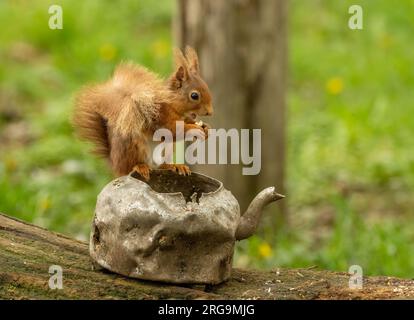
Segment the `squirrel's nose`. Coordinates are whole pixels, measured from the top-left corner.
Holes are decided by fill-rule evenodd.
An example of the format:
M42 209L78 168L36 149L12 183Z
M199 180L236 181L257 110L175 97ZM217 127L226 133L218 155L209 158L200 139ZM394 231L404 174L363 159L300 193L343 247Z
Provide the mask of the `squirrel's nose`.
M207 116L211 116L213 113L213 109L211 104L208 104L206 107L206 111L205 115Z

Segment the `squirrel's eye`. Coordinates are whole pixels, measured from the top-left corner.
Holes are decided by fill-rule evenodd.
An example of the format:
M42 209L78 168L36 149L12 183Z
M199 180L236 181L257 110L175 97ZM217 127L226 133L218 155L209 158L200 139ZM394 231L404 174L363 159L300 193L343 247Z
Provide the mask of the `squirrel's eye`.
M199 100L200 96L198 92L194 91L192 93L191 91L190 97L192 100L197 101Z

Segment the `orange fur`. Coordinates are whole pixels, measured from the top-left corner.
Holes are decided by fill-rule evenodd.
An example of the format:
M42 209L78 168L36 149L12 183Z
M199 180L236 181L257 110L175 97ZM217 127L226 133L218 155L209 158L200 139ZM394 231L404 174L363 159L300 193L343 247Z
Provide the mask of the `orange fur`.
M185 57L181 51L176 50L176 70L168 80L163 80L154 73L141 66L130 63L120 64L116 69L112 78L103 83L85 88L77 98L73 118L73 123L80 137L92 142L95 146L95 153L108 159L115 175L119 176L127 174L134 169L147 178L151 157L150 142L155 131L160 128L167 128L175 134L175 122L181 120L187 121L183 130L199 129L204 132L204 128L194 125L194 115L211 115L213 111L211 104L211 97L208 87L199 74L199 64L197 55L193 48L187 47ZM192 99L194 91L200 96L198 100ZM193 116L192 120L188 120L189 115Z

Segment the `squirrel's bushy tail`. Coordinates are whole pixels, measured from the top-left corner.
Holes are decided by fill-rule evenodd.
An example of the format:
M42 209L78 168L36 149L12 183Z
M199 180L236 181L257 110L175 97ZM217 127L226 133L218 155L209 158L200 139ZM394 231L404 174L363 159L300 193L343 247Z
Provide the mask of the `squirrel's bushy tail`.
M91 104L96 103L93 99L89 99L88 93L84 93L77 97L76 103L72 120L73 125L78 136L82 139L93 143L95 147L93 151L96 155L107 158L109 157L110 149L108 133L107 122L96 110Z

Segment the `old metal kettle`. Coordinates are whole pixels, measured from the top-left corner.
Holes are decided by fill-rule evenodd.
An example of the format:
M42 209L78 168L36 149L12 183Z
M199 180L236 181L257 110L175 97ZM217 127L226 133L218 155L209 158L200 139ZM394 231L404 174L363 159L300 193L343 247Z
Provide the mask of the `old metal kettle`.
M193 283L216 284L226 280L230 277L235 242L250 237L255 231L261 217L263 207L284 197L276 192L274 187L269 187L258 194L253 200L244 214L240 214L239 204L231 192L225 189L220 181L198 173L193 173L189 176L181 176L166 170L153 170L149 181L144 181L135 173L115 179L104 188L98 196L90 240L90 254L94 262L104 268L129 277L175 283Z

